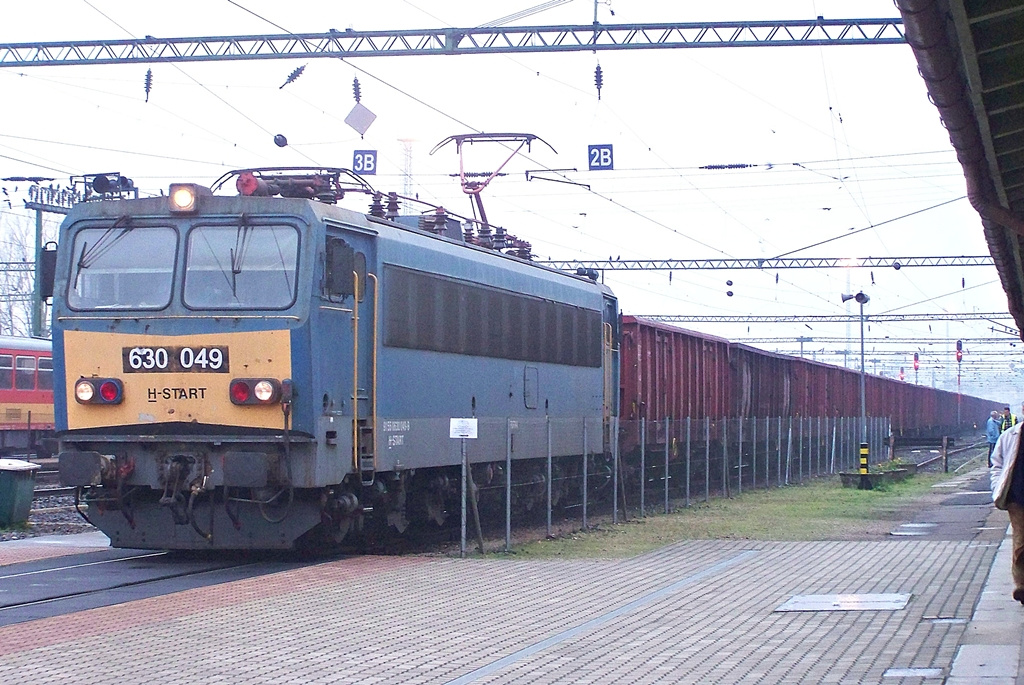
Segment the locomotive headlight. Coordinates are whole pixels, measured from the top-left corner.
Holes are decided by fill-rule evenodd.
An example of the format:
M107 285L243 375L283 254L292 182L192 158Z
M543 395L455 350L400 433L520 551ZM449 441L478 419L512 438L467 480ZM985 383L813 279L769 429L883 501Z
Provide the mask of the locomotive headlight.
M194 211L196 204L196 198L193 187L186 185L175 184L171 186L169 195L170 199L171 211L178 212L187 212Z
M275 392L274 386L268 380L262 380L255 384L253 391L256 398L261 402L267 402L273 399Z
M84 380L80 380L75 387L75 392L76 400L81 403L87 403L91 402L95 394L95 389L91 382Z
M207 196L212 196L212 192L206 187L190 183L176 183L170 185L168 194L169 200L169 208L172 213L191 213L197 211L199 198Z

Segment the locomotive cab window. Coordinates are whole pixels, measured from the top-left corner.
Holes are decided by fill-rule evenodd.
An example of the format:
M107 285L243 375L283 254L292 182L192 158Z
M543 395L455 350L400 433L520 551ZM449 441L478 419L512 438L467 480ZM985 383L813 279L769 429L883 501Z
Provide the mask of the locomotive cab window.
M299 233L295 227L284 225L243 225L197 226L188 233L184 289L184 304L193 309L287 309L295 300L299 242Z
M15 388L19 390L34 390L36 387L36 357L18 356L16 359Z
M13 355L5 354L0 355L0 389L12 389L14 386L14 360Z
M170 301L177 243L177 231L168 227L141 227L119 226L115 225L107 228L89 228L78 231L74 239L68 290L68 303L71 308L78 310L135 309L163 309Z
M358 298L361 302L365 296L366 282L366 259L364 254L359 252L343 240L338 238L328 238L326 244L325 289L327 298L338 297L343 298L353 294L358 284Z

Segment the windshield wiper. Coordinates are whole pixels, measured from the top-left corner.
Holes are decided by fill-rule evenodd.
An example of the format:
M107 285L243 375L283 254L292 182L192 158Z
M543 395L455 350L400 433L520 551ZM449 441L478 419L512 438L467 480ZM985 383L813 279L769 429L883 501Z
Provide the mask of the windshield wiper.
M243 213L240 217L236 237L235 247L229 250L230 258L232 296L237 300L237 276L242 273L242 265L250 242L251 228L247 219L247 215Z
M92 266L115 245L129 233L133 228L130 224L132 218L128 215L123 215L114 222L99 238L94 245L90 248L87 242L83 242L82 251L76 265L73 287L77 288L79 278L82 271ZM114 231L120 227L120 232L115 235Z

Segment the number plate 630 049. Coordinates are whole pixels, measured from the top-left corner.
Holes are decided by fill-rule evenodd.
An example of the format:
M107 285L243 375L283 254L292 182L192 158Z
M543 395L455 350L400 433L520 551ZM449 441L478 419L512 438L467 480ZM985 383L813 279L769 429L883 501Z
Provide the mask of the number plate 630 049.
M155 373L188 372L227 373L229 369L228 346L163 346L159 347L122 347L123 373Z

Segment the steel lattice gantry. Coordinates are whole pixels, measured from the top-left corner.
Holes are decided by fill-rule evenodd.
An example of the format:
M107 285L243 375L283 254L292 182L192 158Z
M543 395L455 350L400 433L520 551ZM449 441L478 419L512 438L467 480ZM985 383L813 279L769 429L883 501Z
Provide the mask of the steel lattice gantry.
M566 260L562 261L536 261L536 263L560 270L574 271L578 269L613 270L702 270L781 269L848 268L858 267L901 269L905 267L938 266L994 266L994 261L990 255L978 256L889 257L881 258L868 257L860 258L740 258L718 259L669 259L653 260L619 259L585 261Z
M0 67L217 61L327 57L411 56L539 52L600 51L631 49L675 49L682 48L904 44L903 26L900 18L833 20L820 18L813 20L682 23L562 25L550 26L452 28L388 31L330 31L323 33L164 38L65 41L0 44Z
M642 315L635 315L639 318L668 323L835 323L858 322L860 317L853 315L695 315ZM1012 316L1006 312L942 313L920 314L888 314L864 315L865 322L879 323L884 322L936 321L997 320L1009 320Z

